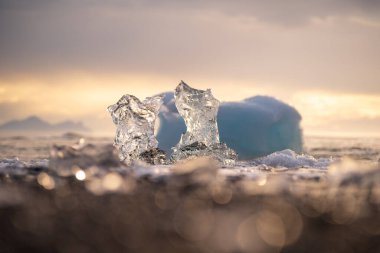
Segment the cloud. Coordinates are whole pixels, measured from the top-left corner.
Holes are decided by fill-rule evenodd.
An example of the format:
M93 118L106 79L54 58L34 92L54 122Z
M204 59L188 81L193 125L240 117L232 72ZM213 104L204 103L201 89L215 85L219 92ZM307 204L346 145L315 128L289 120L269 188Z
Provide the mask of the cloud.
M278 1L238 0L234 1L220 0L197 0L193 1L177 0L110 0L106 1L94 0L0 0L0 89L5 85L19 88L5 94L10 97L32 89L32 93L19 98L26 100L19 106L29 112L33 109L62 117L62 109L67 114L73 113L82 118L86 110L96 113L124 92L147 96L155 92L170 89L171 84L181 79L190 80L202 88L211 87L216 92L223 90L218 97L230 101L245 94L257 94L259 90L282 99L291 99L292 95L304 90L310 93L319 90L341 94L380 94L380 77L378 73L380 66L380 35L379 16L380 2L375 0L332 0L310 1L298 0ZM304 113L309 128L318 121L326 122L324 129L336 117L343 121L341 111L337 112L332 108L327 109L331 114L328 119L317 114L322 111L316 108ZM363 104L361 99L354 96L348 99L347 105L356 104L363 108L379 111L378 107ZM128 76L156 76L150 80L143 82L114 78L121 74ZM3 110L1 115L19 115L23 110L13 111L9 104L0 106ZM31 81L36 76L40 76L44 87L38 87ZM73 73L83 72L92 78L77 78ZM353 121L357 119L359 112L351 110ZM25 82L17 82L20 75L28 76ZM61 79L45 77L56 73ZM377 122L368 121L368 125L378 127ZM47 101L39 98L48 96L49 106L45 105ZM296 103L302 112L304 104ZM84 86L82 79L90 80ZM106 74L109 78L98 78ZM91 103L91 109L85 108Z
M199 80L213 84L214 89L223 82L232 84L243 83L247 86L265 87L279 92L313 88L360 93L380 93L380 77L377 73L380 65L380 53L378 46L380 39L380 27L377 26L380 6L379 1L364 0L328 0L314 1L292 0L286 1L212 0L178 1L170 0L155 1L151 0L111 0L107 1L93 0L0 0L0 79L25 75L31 76L64 75L70 76L74 72L83 72L91 74L159 75L177 80Z
M138 4L121 1L98 2L54 1L45 5L45 1L21 1L25 6L18 1L8 2L3 0L0 18L0 67L2 76L24 73L38 73L42 75L49 73L74 71L128 73L175 75L177 79L185 79L214 76L221 79L242 80L248 83L255 83L307 86L318 86L330 88L362 89L366 92L379 91L379 78L377 74L380 55L377 45L380 39L379 29L371 27L364 28L340 19L334 20L332 25L327 22L299 28L278 27L255 20L273 21L279 24L287 24L286 17L270 20L271 12L277 10L287 16L305 22L314 16L329 16L338 14L340 1L333 1L329 4L318 6L305 6L304 2L312 3L317 1L294 1L288 6L283 6L284 0L272 6L262 1L255 1L231 5L236 1L221 1L219 5L212 1L190 3L182 1L176 2L166 1L151 5L149 1ZM356 10L351 13L361 12L362 6L351 0L345 8ZM241 15L252 17L247 19Z
M141 8L146 9L169 9L179 11L187 10L198 11L207 10L218 11L230 15L239 15L252 16L264 21L284 23L296 23L308 21L310 17L323 17L340 15L367 14L375 15L379 13L380 7L379 1L373 0L325 0L315 1L293 0L284 1L272 0L263 1L255 0L237 0L233 1L225 0L196 0L192 1L180 0L142 0L138 1L132 0L111 0L107 1L95 0L90 1L86 0L82 1L68 0L20 0L16 1L12 0L0 0L0 9L5 10L33 10L51 8L64 8L68 9L87 8L112 8L123 9L132 8L137 9Z

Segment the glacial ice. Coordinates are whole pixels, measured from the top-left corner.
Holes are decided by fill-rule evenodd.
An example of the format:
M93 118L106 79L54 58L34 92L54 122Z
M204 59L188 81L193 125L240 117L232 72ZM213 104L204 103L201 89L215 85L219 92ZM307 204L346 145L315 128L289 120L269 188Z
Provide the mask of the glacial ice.
M0 176L3 175L24 176L28 174L28 173L32 173L39 170L43 170L48 168L49 162L47 159L38 159L27 161L20 160L17 158L7 158L5 159L0 159Z
M176 100L175 103L179 113L183 118L187 127L186 133L181 136L179 146L184 146L192 144L195 142L199 142L209 146L213 144L219 143L219 136L216 118L217 113L220 102L212 96L210 88L205 91L192 88L182 81L175 89L175 96Z
M221 141L226 142L228 146L237 151L240 159L247 160L267 155L280 150L290 149L298 153L302 152L302 130L300 126L301 116L297 110L283 102L268 96L255 96L239 102L227 102L222 104L219 110L218 122Z
M227 166L233 165L238 155L231 149L227 147L225 143L220 143L217 122L216 118L220 102L215 98L213 96L210 89L205 90L198 90L192 88L182 81L175 89L175 104L179 113L184 120L187 128L186 132L182 134L179 143L173 148L172 161L178 161L192 157L203 156L210 156Z
M117 128L114 144L119 151L119 158L127 164L131 164L133 161L140 160L153 164L161 164L165 162L165 153L157 148L158 143L154 134L155 121L161 105L162 105L162 96L147 97L142 103L139 99L132 95L124 95L117 103L108 107L108 109Z
M291 149L299 153L302 151L302 131L300 127L301 116L296 109L272 97L266 96L255 96L239 102L227 102L221 103L218 111L217 122L221 142L224 142L239 154L239 159L246 160L264 156L280 150ZM164 103L161 107L159 115L160 121L160 126L157 133L157 139L159 143L159 147L170 155L172 147L179 142L181 134L186 130L186 126L175 105L175 100L172 92L167 92L162 94Z
M292 168L299 168L303 167L310 168L327 169L330 164L334 161L330 158L321 158L317 159L312 156L304 154L298 154L293 151L289 149L280 151L275 152L267 156L256 159L251 162L251 164L260 165L266 165L272 167L282 167L291 169Z

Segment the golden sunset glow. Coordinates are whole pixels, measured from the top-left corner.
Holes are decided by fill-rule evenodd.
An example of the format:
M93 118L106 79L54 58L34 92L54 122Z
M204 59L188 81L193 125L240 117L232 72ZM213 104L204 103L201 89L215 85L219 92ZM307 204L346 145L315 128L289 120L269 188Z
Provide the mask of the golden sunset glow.
M172 90L182 79L198 89L211 88L216 97L223 101L236 101L257 95L268 95L279 99L295 107L303 117L302 123L304 134L378 135L380 127L380 49L380 20L376 14L377 7L368 3L360 5L350 1L344 9L338 1L330 4L295 2L299 9L296 13L288 3L251 1L243 6L235 2L221 1L219 5L168 1L158 4L148 1L139 3L110 1L106 3L94 0L89 3L78 1L54 1L48 5L34 4L30 1L17 4L8 0L1 6L0 81L0 124L10 120L36 115L52 122L68 119L81 121L95 132L100 131L112 134L114 127L106 110L107 106L114 103L124 94L133 94L140 98Z
M10 104L13 109L12 114L2 119L3 121L12 119L13 117L22 118L36 114L55 122L67 119L83 120L96 133L113 135L114 127L105 108L117 100L123 94L132 93L142 99L163 92L173 90L179 80L156 76L150 76L110 75L106 76L92 75L86 75L82 73L73 75L68 78L63 77L45 80L35 80L31 79L1 83L0 98L0 104ZM221 101L238 101L254 95L271 95L295 107L303 117L302 124L306 135L315 134L319 135L330 134L346 136L357 135L377 135L377 125L353 125L352 122L368 122L380 120L380 96L375 95L351 94L341 94L324 91L297 91L291 94L282 90L276 91L269 87L266 91L262 86L238 83L239 89L230 89L232 85L214 80L198 80L193 84L200 88L211 88Z

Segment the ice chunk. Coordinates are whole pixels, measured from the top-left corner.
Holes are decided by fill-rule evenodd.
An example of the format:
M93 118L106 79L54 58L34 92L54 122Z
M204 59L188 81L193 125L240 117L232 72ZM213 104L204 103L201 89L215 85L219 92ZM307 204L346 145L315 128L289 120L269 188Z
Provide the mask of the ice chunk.
M297 152L302 152L302 131L300 127L300 123L301 117L297 110L283 102L268 96L257 96L238 102L233 102L221 103L218 111L217 122L220 137L220 141L225 143L239 154L239 159L246 160L270 154L276 151L287 149L291 149ZM175 104L174 94L171 92L161 94L164 96L164 103L160 110L160 127L157 134L157 139L159 143L159 148L171 155L171 148L179 142L181 134L186 131L185 123L179 114Z
M17 158L9 158L7 159L1 159L0 162L0 177L2 177L8 175L13 177L14 176L26 176L26 175L40 171L46 170L48 166L48 160L46 159L36 160L24 161L20 160Z
M158 144L154 132L155 121L161 105L162 103L162 96L147 97L142 103L139 99L132 95L124 95L117 103L108 107L108 111L111 113L113 121L117 127L117 130L114 144L119 151L119 159L130 165L134 160L142 160L149 163L157 164L164 163L165 159L165 153L157 148Z
M227 145L237 151L240 159L246 160L266 155L278 151L289 149L302 153L302 130L300 126L301 116L297 110L283 102L268 96L255 96L239 102L231 102L223 103L219 109L218 122L221 141L227 142Z
M176 146L172 155L172 160L177 161L185 159L198 157L209 156L217 160L226 166L233 166L235 163L236 158L237 160L237 155L235 151L227 147L226 143L218 143L207 146L201 142L195 142L191 144L178 147Z
M199 142L203 143L207 146L214 144L219 143L219 136L216 119L218 109L220 102L212 96L210 88L205 91L192 88L182 81L177 87L175 91L175 103L179 113L183 118L187 127L187 131L181 138L179 145L182 146L189 145L195 142Z
M293 151L288 149L276 152L275 152L267 156L252 161L252 164L258 165L263 164L273 167L297 168L305 167L310 168L327 169L330 164L334 161L330 158L321 158L317 159L312 156L304 154L297 154Z
M216 118L220 102L215 98L213 96L210 89L205 90L198 90L192 88L182 81L175 90L175 104L179 113L184 119L187 129L186 133L183 134L179 142L173 149L172 159L176 161L189 158L189 157L206 156L210 156L216 159L226 165L232 165L237 156L235 152L219 142L219 135Z

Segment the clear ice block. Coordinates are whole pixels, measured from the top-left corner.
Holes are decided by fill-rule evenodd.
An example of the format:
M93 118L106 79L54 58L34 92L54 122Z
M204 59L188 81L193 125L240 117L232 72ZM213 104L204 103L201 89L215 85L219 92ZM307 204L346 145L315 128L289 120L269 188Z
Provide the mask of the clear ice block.
M211 156L225 165L233 165L238 155L231 149L227 147L224 143L220 143L217 122L216 118L220 102L215 98L213 96L210 89L205 90L198 90L192 88L182 81L175 89L175 103L179 113L184 119L187 129L186 133L183 134L179 142L173 149L172 160L176 161L192 157L203 156Z
M132 95L124 95L117 103L108 107L108 109L117 128L114 144L119 151L119 158L127 164L131 164L134 160L141 160L153 164L161 164L165 162L165 153L157 148L158 143L154 134L155 121L162 103L162 96L147 97L142 103L139 99Z

